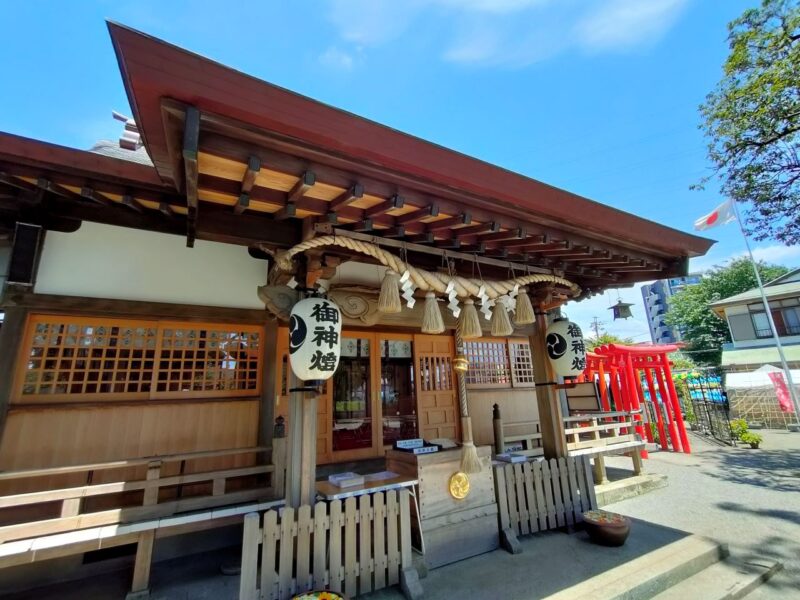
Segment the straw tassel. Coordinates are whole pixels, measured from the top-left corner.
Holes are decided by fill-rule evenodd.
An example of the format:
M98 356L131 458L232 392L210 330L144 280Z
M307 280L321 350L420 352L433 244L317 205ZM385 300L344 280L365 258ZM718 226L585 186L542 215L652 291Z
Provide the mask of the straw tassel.
M461 313L459 317L458 326L462 339L476 339L482 337L483 334L477 310L472 299L469 298L464 301Z
M516 309L514 317L514 324L517 326L529 325L535 322L535 317L532 304L526 287L522 287L516 297Z
M402 306L399 289L399 283L400 277L398 273L388 268L382 282L378 303L378 311L385 314L398 313L402 312Z
M461 420L462 426L462 451L461 470L468 474L481 473L483 466L474 443L472 435L472 425L470 416L462 416Z
M501 302L497 302L492 310L491 321L491 335L497 337L502 337L512 335L514 330L512 325L505 305Z
M445 327L442 315L434 293L427 291L422 322L422 333L437 334L444 332Z

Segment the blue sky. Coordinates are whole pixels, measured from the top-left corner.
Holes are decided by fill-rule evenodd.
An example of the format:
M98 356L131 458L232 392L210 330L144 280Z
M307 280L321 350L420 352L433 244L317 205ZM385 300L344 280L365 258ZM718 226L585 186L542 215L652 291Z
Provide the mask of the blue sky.
M683 231L722 200L713 186L702 192L688 190L708 169L697 107L719 79L727 52L726 24L758 0L334 0L275 2L88 1L67 3L31 0L4 4L4 35L0 40L0 62L3 66L0 100L0 130L85 149L99 138L116 139L121 125L110 118L111 109L130 113L104 20L116 20L266 80L377 121ZM616 301L616 292L568 307L568 315L586 326L597 315L611 332L644 341L648 338L638 286L620 293L634 305L634 319L612 323L607 307ZM705 258L693 261L694 270L719 264L744 250L737 228L733 225L708 232L719 242ZM762 242L756 251L759 257L793 266L800 263L800 250Z

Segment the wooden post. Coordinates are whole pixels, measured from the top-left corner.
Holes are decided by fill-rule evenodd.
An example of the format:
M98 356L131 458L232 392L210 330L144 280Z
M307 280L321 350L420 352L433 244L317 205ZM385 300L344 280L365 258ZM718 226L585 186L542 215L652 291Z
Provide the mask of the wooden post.
M317 416L318 391L295 386L290 388L289 425L287 464L286 499L287 505L296 508L304 504L314 504L315 496ZM291 383L300 383L296 376L291 375Z
M498 404L493 404L493 420L494 442L495 454L500 454L505 452L504 436L503 431L503 424L500 411Z
M276 383L281 374L277 370L277 345L278 323L277 319L271 319L265 323L265 332L262 341L262 391L260 399L259 422L259 445L265 447L272 447L274 425L274 414L276 399Z
M567 449L560 398L555 388L556 377L553 372L546 354L546 338L547 322L546 313L539 310L536 314L536 321L534 325L534 332L530 338L534 376L537 385L536 392L544 454L547 459L567 456Z
M0 331L0 442L2 438L13 391L14 379L14 372L21 345L23 341L28 310L21 307L10 307L5 309L4 323Z
M139 534L135 559L133 578L130 592L126 595L126 600L137 600L149 597L149 584L155 533L152 529Z

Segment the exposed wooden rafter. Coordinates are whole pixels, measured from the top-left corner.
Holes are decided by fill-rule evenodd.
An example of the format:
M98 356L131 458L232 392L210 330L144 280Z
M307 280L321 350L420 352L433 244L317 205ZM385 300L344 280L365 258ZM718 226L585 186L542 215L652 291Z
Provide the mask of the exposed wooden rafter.
M398 209L403 207L405 202L402 196L395 194L391 198L364 210L364 214L365 218L371 218L388 212L392 210Z
M287 203L284 207L280 209L276 212L272 214L274 220L284 220L290 218L294 218L296 215L297 207L295 203Z
M419 221L426 218L438 216L440 211L438 204L434 203L414 211L399 216L395 218L397 225L403 225Z
M134 211L139 213L144 212L145 208L133 195L129 193L124 193L121 200L122 205Z
M456 216L428 223L426 227L427 231L434 232L462 225L469 225L471 222L471 213L465 212Z
M316 184L316 176L314 172L306 170L303 173L295 185L287 194L287 198L286 200L287 204L292 204L297 203L298 200L302 199L308 190Z
M249 208L250 204L250 197L248 193L243 192L239 197L234 207L234 214L241 214L245 212Z
M247 164L243 178L241 188L242 194L246 194L250 192L255 182L257 176L261 168L261 161L259 157L251 154L248 158Z
M500 224L494 221L463 227L453 230L453 234L457 237L462 238L469 236L490 233L495 233L500 231Z
M111 200L105 196L99 193L90 187L84 186L81 190L81 196L97 204L110 206L114 203Z
M332 200L329 205L329 211L334 213L343 208L348 206L353 202L363 197L364 189L362 185L358 183L355 183L337 197Z

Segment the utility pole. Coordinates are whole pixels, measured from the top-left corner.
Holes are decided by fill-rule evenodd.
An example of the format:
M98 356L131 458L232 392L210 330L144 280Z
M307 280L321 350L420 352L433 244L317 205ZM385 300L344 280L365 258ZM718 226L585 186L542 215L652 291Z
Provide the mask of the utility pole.
M600 339L602 328L603 323L597 317L593 317L593 321L592 322L591 327L594 332L596 339Z

